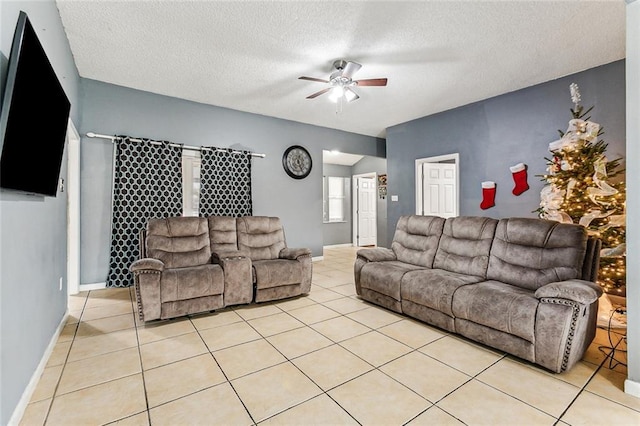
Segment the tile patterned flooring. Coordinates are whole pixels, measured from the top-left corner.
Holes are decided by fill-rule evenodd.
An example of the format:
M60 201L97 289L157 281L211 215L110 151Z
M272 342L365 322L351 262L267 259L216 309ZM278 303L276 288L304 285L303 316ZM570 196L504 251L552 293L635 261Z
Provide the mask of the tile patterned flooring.
M327 249L323 261L315 262L312 292L307 296L271 303L236 307L176 320L140 324L135 316L131 289L104 289L69 297L70 315L22 419L22 425L186 425L323 424L327 425L514 424L523 425L640 424L640 400L622 392L626 371L622 364L611 369L609 359L597 347L608 344L608 335L602 328L583 360L568 373L556 375L515 358L362 301L355 296L352 268L356 249L347 247ZM614 343L625 345L619 334Z

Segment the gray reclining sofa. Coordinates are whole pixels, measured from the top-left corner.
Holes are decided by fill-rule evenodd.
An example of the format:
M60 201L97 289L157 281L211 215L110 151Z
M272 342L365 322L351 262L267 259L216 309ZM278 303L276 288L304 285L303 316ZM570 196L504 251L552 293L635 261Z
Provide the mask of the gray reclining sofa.
M283 227L279 218L254 216L238 217L174 217L149 220L146 230L141 231L140 258L129 267L134 275L134 285L140 319L144 321L170 318L218 309L227 306L274 300L296 296L310 291L312 272L311 250L305 248L297 249L287 248Z
M495 219L483 217L459 217L446 219L432 216L402 216L398 222L391 248L360 249L354 267L356 292L363 299L506 352L556 372L568 370L580 359L595 336L598 302L602 290L594 282L597 276L600 241L589 237L583 227L539 219L521 218Z

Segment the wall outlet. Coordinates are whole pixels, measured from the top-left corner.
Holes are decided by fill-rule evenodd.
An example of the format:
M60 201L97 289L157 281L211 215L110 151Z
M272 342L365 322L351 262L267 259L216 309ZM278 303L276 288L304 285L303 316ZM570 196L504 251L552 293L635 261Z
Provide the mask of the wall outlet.
M62 291L63 281L63 277L60 277L59 280L59 291Z
M397 202L398 200L398 195L391 195L391 201Z

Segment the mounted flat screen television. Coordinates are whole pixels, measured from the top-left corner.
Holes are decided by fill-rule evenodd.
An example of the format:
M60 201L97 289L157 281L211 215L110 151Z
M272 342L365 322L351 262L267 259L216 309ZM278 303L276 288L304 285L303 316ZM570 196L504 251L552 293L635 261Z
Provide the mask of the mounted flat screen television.
M20 12L14 36L8 63L8 71L0 115L0 139L2 143L2 151L0 161L0 188L26 193L50 196L56 196L66 136L67 125L70 109L70 103L25 12Z

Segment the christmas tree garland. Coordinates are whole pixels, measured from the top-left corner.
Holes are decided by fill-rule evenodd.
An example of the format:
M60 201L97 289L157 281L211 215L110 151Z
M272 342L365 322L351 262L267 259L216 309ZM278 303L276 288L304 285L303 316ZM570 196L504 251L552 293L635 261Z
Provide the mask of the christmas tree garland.
M536 210L541 218L567 223L577 223L585 227L590 235L596 236L602 240L602 247L598 282L606 293L621 295L625 295L626 275L625 213L626 189L625 182L619 179L624 171L620 167L620 159L608 160L605 154L608 145L601 138L604 133L600 125L591 121L589 114L594 107L585 110L580 104L581 97L578 86L574 83L569 86L574 107L571 111L573 117L570 121L566 132L559 131L560 139L548 145L553 158L547 158L547 174L541 176L546 183L541 192L540 207Z

